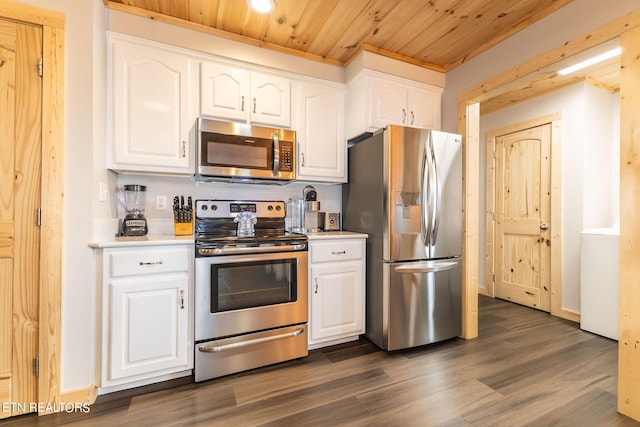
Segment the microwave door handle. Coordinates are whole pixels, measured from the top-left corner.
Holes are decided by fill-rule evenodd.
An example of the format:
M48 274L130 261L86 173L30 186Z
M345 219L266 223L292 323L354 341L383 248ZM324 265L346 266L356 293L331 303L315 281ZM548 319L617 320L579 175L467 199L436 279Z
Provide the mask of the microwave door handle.
M280 145L278 137L276 134L273 134L272 143L273 141L273 166L272 170L273 176L277 176L278 175L280 160Z

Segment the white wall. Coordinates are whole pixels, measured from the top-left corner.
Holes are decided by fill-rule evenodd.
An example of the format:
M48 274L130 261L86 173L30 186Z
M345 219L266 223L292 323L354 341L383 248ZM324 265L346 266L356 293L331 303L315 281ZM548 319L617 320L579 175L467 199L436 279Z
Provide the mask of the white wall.
M580 311L580 233L584 228L609 226L614 219L611 207L620 187L615 187L611 177L619 174L619 165L612 159L615 155L614 147L619 146L619 136L613 133L620 119L609 114L619 106L619 95L608 92L587 83L580 83L481 117L480 128L480 140L484 147L487 132L554 113L562 113L562 184L563 298L562 307L576 312ZM486 218L484 214L486 203L486 151L483 147L480 151L480 197L481 209L479 241L486 242ZM485 265L482 261L479 266L479 281L481 287L485 287ZM484 244L479 245L479 259L484 261L486 253Z
M481 54L471 59L447 73L446 80L447 86L443 94L443 130L457 133L457 118L458 94L463 91L543 53L562 45L569 40L585 34L594 29L636 10L640 6L637 0L617 0L604 4L599 0L575 0L567 5Z

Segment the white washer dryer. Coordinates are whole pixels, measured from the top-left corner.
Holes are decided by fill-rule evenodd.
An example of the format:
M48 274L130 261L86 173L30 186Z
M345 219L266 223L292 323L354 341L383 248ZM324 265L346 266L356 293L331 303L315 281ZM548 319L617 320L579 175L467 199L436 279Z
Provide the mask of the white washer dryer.
M581 329L616 340L618 339L618 298L619 228L594 228L583 230L581 234L581 257L580 284L581 306L580 325Z

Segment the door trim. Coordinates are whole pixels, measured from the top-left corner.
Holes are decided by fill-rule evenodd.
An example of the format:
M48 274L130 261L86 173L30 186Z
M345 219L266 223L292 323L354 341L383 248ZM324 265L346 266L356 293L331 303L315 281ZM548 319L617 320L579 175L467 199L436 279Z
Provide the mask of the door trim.
M562 166L562 114L559 112L529 120L487 132L486 151L487 151L486 162L487 177L486 198L486 273L485 278L486 288L478 287L479 293L495 297L495 246L496 236L495 217L496 207L495 192L496 188L495 151L495 139L500 136L547 124L551 124L551 228L552 232L551 237L550 283L551 301L550 314L579 323L579 314L562 308L562 234L561 230L562 222L562 200L561 196Z
M64 71L65 27L66 18L64 14L7 0L0 0L0 17L42 26L43 30L43 70L42 123L41 230L39 294L39 359L38 398L39 402L53 404L60 401L62 279L63 212L64 171L63 167L64 149Z

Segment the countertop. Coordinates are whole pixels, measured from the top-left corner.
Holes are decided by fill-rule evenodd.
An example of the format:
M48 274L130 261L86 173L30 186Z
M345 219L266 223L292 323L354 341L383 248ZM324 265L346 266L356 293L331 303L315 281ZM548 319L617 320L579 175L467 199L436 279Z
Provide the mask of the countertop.
M101 241L91 242L87 246L96 249L119 247L153 246L164 245L190 245L194 244L194 237L191 235L185 236L163 235L149 235L138 237L127 237L115 238ZM324 232L305 233L309 240L343 239L356 238L368 238L367 234L345 231L332 231Z
M320 230L320 232L310 233L312 232L305 233L309 240L339 239L360 238L367 238L369 235L361 233L346 231L329 231L325 232Z
M193 235L184 236L166 235L146 235L148 236L134 237L115 237L111 240L107 240L89 243L89 247L96 249L116 247L156 246L161 245L194 245L194 240Z

